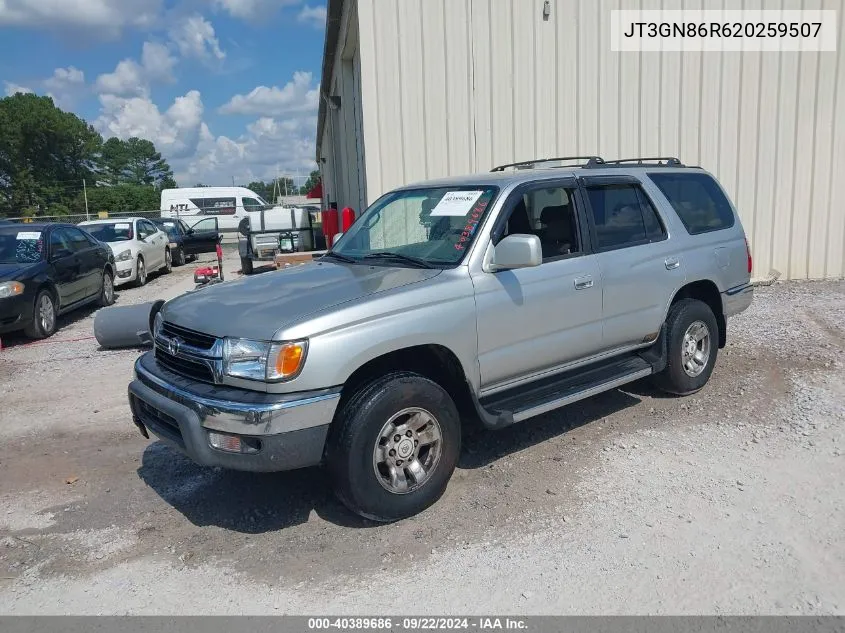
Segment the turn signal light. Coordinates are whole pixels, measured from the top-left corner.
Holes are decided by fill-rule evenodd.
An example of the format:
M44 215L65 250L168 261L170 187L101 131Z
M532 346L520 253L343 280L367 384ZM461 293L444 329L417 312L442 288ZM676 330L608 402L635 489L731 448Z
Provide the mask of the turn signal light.
M277 344L271 346L268 365L268 379L273 380L286 379L294 376L299 373L304 360L306 349L306 345L305 341Z

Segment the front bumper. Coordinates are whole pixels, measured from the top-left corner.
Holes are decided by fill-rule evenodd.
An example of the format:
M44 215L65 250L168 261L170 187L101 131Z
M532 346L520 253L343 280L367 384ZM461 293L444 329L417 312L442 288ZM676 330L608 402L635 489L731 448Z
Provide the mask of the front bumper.
M166 370L156 363L153 352L147 352L135 362L135 378L127 388L134 421L144 435L147 429L163 441L184 453L198 464L248 471L280 471L315 465L321 461L329 426L340 398L340 388L290 394L269 394L195 382ZM208 432L218 432L247 439L250 446L259 448L256 453L237 453L220 450L211 446Z
M133 282L137 279L136 260L126 260L124 261L116 261L115 265L116 273L114 280L114 285L117 286Z
M32 320L34 305L33 297L26 294L10 297L0 299L0 334L24 329Z
M730 289L722 293L723 310L726 317L732 317L746 310L752 302L753 298L753 287L749 282Z

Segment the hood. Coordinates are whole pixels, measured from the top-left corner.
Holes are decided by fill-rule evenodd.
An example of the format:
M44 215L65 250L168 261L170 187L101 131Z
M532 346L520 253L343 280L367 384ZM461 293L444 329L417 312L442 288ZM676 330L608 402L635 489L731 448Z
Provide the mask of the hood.
M37 262L35 263L0 263L0 282L7 281L25 281L27 277L34 273L36 268L43 262Z
M441 270L341 264L323 262L308 264L213 285L183 295L168 302L163 309L163 315L167 321L186 328L220 337L229 336L271 341L275 332L287 324L313 313L372 294L427 280L436 276Z

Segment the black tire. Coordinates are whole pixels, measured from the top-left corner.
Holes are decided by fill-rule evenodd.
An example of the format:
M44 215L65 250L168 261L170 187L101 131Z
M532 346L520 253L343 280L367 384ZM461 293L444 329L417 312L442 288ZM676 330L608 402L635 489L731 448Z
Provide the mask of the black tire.
M103 277L103 282L101 288L101 292L97 303L102 307L110 306L114 304L115 300L114 280L113 275L109 270L104 270Z
M451 397L440 385L418 374L407 372L393 372L361 387L336 414L327 444L326 462L337 496L351 511L374 521L391 522L417 514L436 502L443 494L457 464L460 452L461 430L459 414ZM422 483L414 483L412 474L405 484L411 486L407 492L391 492L380 480L375 455L385 425L394 416L408 408L416 408L432 414L440 434L438 457L432 462ZM421 436L408 437L412 442L426 444ZM418 459L413 455L414 461L424 461L423 452ZM403 479L410 473L403 468ZM406 466L413 460L409 457ZM420 451L429 450L421 446Z
M137 259L136 265L137 275L135 283L136 287L141 287L145 285L147 281L147 273L143 257L139 256Z
M29 338L38 339L42 339L47 338L56 332L58 316L56 306L56 300L52 293L47 290L40 290L36 296L32 317L30 322L25 329L25 333ZM42 315L41 305L50 310L48 314Z
M241 270L244 275L251 275L253 272L253 262L251 259L241 257Z
M719 333L717 321L710 307L704 302L693 299L684 299L671 306L666 321L666 329L668 340L668 355L666 368L654 377L655 384L664 391L677 395L687 395L697 392L705 386L712 373L718 353ZM706 360L701 359L694 361L690 356L697 356L700 351L703 357L703 342L684 341L688 331L696 322L704 325L708 339ZM696 351L691 355L692 346L688 350L688 356L684 354L686 344L696 344ZM692 374L685 367L685 362L692 363Z
M163 270L165 274L172 272L172 254L169 248L165 248L165 263L161 270Z
M186 257L183 246L176 250L175 256L174 254L173 259L173 266L180 266L185 265L186 261Z

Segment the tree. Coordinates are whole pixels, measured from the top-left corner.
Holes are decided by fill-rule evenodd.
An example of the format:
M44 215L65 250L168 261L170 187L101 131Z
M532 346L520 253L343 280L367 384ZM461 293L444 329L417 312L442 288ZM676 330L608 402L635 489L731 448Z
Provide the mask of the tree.
M305 195L315 187L321 180L321 174L319 170L315 170L310 173L308 178L301 188L300 193L301 195Z
M92 182L103 139L94 128L78 117L57 108L50 97L19 93L0 100L0 215L17 216L26 213L45 214L53 205L58 212L67 210L81 188L84 179Z
M161 189L164 182L173 182L173 172L166 160L164 160L151 141L133 137L126 141L128 180L129 184L146 185L153 185Z
M292 179L285 177L267 182L261 181L254 181L244 186L251 190L269 202L274 203L277 196L295 195L299 192Z
M105 211L112 213L122 211L153 211L160 208L160 192L154 186L131 184L120 184L113 186L101 186L88 189L88 207L92 215ZM81 193L76 201L77 208L81 204L84 208L84 202L81 198Z

